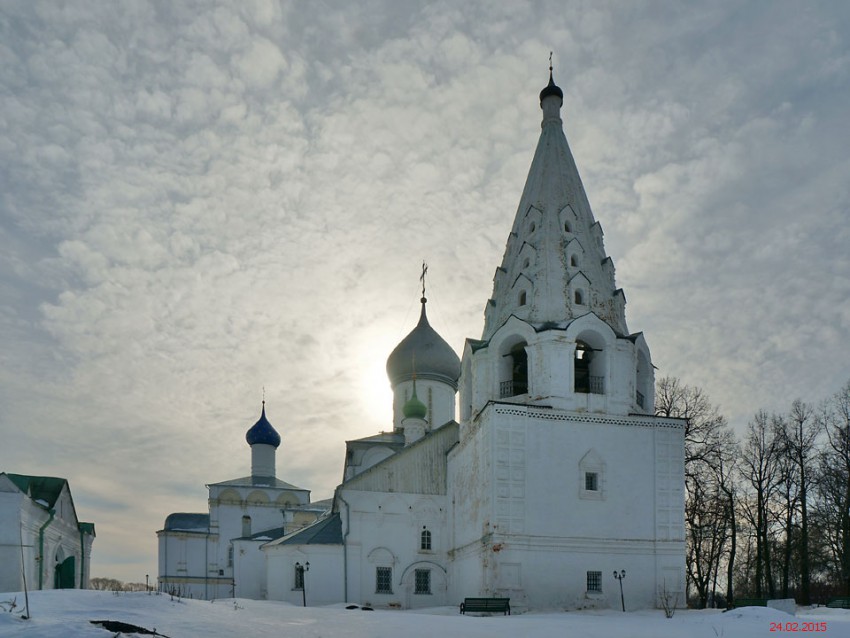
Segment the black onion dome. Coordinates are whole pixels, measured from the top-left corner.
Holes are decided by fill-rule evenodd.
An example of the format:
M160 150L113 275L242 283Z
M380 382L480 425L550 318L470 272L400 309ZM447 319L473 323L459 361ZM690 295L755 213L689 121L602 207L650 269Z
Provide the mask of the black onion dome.
M550 76L548 85L540 92L539 97L541 105L544 99L545 98L553 95L559 97L563 102L563 91L554 82L551 67L550 69Z
M261 444L270 445L276 448L280 445L281 439L279 434L266 418L263 401L263 406L260 419L250 428L246 434L246 440L249 445Z
M398 345L388 357L386 368L391 385L395 386L399 383L416 378L438 381L450 385L456 390L461 368L460 359L444 339L429 325L426 314L424 296L419 323Z

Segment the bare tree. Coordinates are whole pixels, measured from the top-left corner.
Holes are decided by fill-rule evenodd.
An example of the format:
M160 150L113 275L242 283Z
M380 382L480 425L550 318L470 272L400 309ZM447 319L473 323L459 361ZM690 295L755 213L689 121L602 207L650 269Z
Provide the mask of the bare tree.
M699 607L705 607L713 596L722 560L729 555L727 545L733 533L730 527L733 520L729 505L733 491L730 469L736 455L736 445L733 434L725 419L701 389L683 384L677 378L665 377L658 381L656 392L656 413L660 416L686 418L685 435L685 482L686 496L685 513L687 548L687 577L689 587L695 591Z
M661 416L682 418L686 419L685 439L685 455L686 473L689 465L697 461L711 462L716 458L724 440L723 435L728 426L726 419L719 413L719 409L711 403L708 397L701 388L683 384L677 377L664 377L657 382L656 393L656 415Z
M777 450L777 471L776 510L775 515L782 528L784 535L781 545L782 551L781 560L774 556L780 566L780 589L782 598L788 598L792 575L791 567L795 557L795 544L798 540L795 532L798 524L799 496L800 490L795 465L784 437L789 424L783 417L774 415L774 425L778 436L781 436L781 442ZM781 546L777 540L777 549Z
M843 585L844 595L850 596L850 380L843 388L828 401L818 418L825 431L828 443L821 458L821 475L818 484L819 501L818 506L820 517L826 521L826 525L821 530L829 544L834 563L834 570Z
M755 543L755 574L754 587L756 597L761 598L763 594L763 584L767 584L767 592L770 597L775 597L776 591L770 556L771 542L770 531L772 502L778 485L779 442L773 422L766 412L760 410L748 424L747 434L742 451L741 466L744 479L751 491L749 500L744 502L743 510L752 527Z
M726 604L730 607L734 602L734 573L737 550L738 528L736 510L738 505L737 500L737 459L740 451L737 443L730 435L731 441L728 449L733 455L721 458L715 470L719 488L724 497L724 506L726 507L729 533L729 550L726 557L727 579Z
M816 445L821 428L812 406L798 399L793 402L788 417L781 420L781 428L783 447L791 475L786 481L788 490L787 499L788 510L793 509L789 490L795 487L796 494L795 503L799 510L799 546L797 554L800 567L800 603L804 605L812 604L810 590L811 578L809 540L809 498L812 480L811 474L817 454ZM789 511L786 528L786 546L790 550L792 529L790 524L793 519L792 511ZM786 553L784 593L787 597L787 572L791 558L790 551Z
M124 584L122 581L112 578L96 577L90 579L89 588L94 590L117 591L124 591Z

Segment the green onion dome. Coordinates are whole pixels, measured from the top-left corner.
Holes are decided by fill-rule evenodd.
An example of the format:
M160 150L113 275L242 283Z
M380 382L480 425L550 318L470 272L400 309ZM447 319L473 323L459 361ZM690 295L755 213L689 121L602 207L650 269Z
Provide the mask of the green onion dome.
M402 409L405 418L414 418L424 420L427 413L427 408L425 404L419 400L416 394L415 381L414 379L414 384L412 396L405 403Z

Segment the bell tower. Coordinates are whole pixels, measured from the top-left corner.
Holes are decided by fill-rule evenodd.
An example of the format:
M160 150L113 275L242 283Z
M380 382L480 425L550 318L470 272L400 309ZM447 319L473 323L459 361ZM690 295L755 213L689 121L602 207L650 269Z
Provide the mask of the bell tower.
M625 296L615 283L613 261L606 255L600 223L595 220L564 132L562 119L563 91L555 84L550 64L549 82L540 93L541 133L486 309L482 338L466 340L459 382L460 441L448 454L454 543L452 593L456 599L471 595L509 597L512 605L567 608L614 607L612 569L629 571L635 605L655 607L661 586L684 597L684 422L654 416L654 377L650 351L641 333L629 333L625 318Z
M549 83L540 93L541 132L501 263L494 273L493 292L485 307L485 324L482 339L467 341L460 389L461 421L470 419L492 401L555 406L566 409L617 414L652 414L654 407L654 382L650 351L641 333L629 334L625 317L625 294L616 286L613 260L605 254L601 224L595 220L564 131L561 116L564 92L555 84L550 66Z

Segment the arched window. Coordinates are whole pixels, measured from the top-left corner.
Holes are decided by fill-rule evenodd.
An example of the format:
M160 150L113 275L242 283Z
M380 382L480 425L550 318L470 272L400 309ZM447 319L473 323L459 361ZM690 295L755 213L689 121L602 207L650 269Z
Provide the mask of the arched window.
M420 550L425 551L430 551L432 548L432 533L428 529L424 528L423 529L420 536Z
M570 258L570 263L572 267L578 267L578 259L577 257L574 253Z
M251 537L251 517L246 515L242 517L242 537Z
M525 306L527 302L527 295L526 291L521 291L519 295L519 297L518 302L519 306Z
M567 233L571 232L571 228L569 222L565 222L564 225L564 229Z

